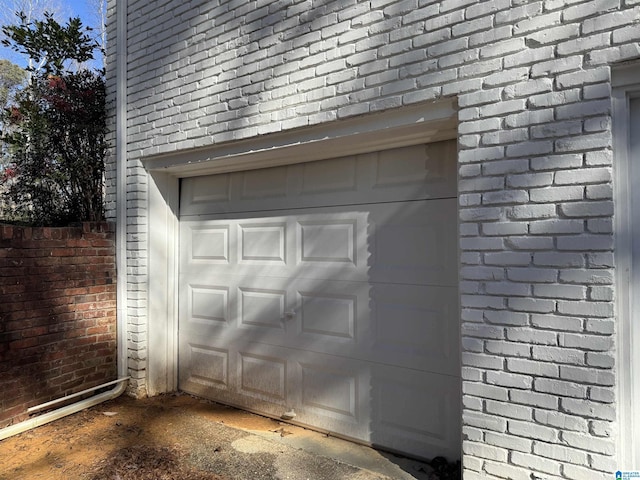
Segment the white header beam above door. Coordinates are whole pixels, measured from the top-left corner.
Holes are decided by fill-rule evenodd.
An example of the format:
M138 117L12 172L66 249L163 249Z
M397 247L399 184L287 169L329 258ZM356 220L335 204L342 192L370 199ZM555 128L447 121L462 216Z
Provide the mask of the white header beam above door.
M386 149L456 138L457 132L457 108L453 98L435 103L422 104L322 125L243 140L203 148L147 158L144 162L148 170L168 173L180 177L186 177L270 167L364 153Z

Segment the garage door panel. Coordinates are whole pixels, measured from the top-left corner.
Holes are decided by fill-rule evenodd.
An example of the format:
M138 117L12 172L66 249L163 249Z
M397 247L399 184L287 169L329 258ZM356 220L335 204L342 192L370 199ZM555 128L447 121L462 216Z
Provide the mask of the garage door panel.
M366 281L368 267L367 263L368 251L368 225L367 220L369 215L365 207L359 211L352 207L336 207L320 211L306 209L295 213L296 230L295 235L295 245L291 245L296 252L296 260L295 271L291 275L302 278L320 278L341 280Z
M291 246L294 242L295 228L293 222L285 217L280 216L269 219L261 218L238 219L215 219L182 221L180 227L181 237L180 262L181 274L192 281L193 278L214 280L214 276L245 276L258 274L285 277L289 275L295 260Z
M369 436L370 401L369 397L370 373L371 368L367 362L309 351L303 351L297 356L296 371L299 376L300 397L296 409L297 421L353 438L368 440Z
M206 227L192 227L189 233L188 242L188 246L192 260L202 260L218 264L228 264L230 259L229 250L229 225L223 223Z
M272 168L183 179L181 189L181 215L193 215L286 209L294 205L299 208L338 205L375 203L423 199L452 198L456 196L457 176L455 158L457 147L455 141L445 141L424 145L411 146L379 152Z
M259 222L244 221L238 224L238 234L237 238L238 252L238 263L260 265L277 263L275 264L286 265L285 251L286 253L286 236L287 226L286 221Z
M259 327L279 330L284 331L285 327L284 319L287 302L287 294L286 290L263 289L246 287L239 287L238 294L239 297L238 302L239 313L238 315L240 326Z
M299 262L310 262L326 264L349 264L357 267L357 249L362 233L357 230L357 224L355 220L322 220L318 219L310 221L298 221L299 237Z
M181 211L185 211L189 209L198 210L204 210L211 209L211 205L219 205L223 206L213 208L221 208L229 203L231 188L231 173L200 177L194 177L187 182L183 182L181 186Z
M238 183L238 188L233 190L237 193L236 198L231 199L237 201L258 199L261 201L266 198L278 198L287 196L288 184L288 167L276 167L250 171L238 172L234 177L234 181Z
M369 245L370 255L369 259L370 269L368 273L371 281L375 283L402 283L440 285L457 285L456 270L451 266L457 264L457 245L451 241L456 236L457 224L455 220L456 204L455 200L440 200L397 203L372 206L369 217L370 228Z
M301 349L363 359L376 355L369 350L372 343L369 325L371 302L370 286L363 282L351 282L310 279L300 279L265 277L246 277L219 275L215 279L228 286L223 290L219 288L201 289L214 292L215 296L202 298L197 318L190 309L192 304L188 299L180 301L181 333L197 336L222 335L229 342L234 342L244 335L249 335L265 344L283 346L294 344ZM228 293L227 309L223 310L219 293ZM183 288L183 296L193 288ZM224 322L223 314L231 318Z
M183 268L192 269L199 266L206 270L208 265L216 265L216 272L229 275L269 275L281 277L316 278L383 283L399 283L445 285L457 286L457 274L451 266L457 264L457 245L450 240L456 236L457 224L450 218L455 218L456 200L441 200L368 205L357 207L332 207L318 212L307 210L296 211L284 217L283 212L262 212L262 215L279 215L267 219L261 216L253 218L184 221L182 227L184 247L181 252ZM236 246L235 256L232 248L223 249L229 243Z
M367 212L344 212L345 208L338 208L330 213L302 213L283 216L281 212L262 212L280 215L269 219L263 217L235 219L184 220L181 225L181 273L188 273L188 278L205 278L215 269L216 275L292 277L303 278L339 279L353 281L367 281L368 238L367 233ZM223 251L223 242L234 246Z
M373 306L372 310L373 342L371 353L379 362L437 373L459 376L460 364L458 342L458 306L457 289L452 287L441 287L386 284L374 286L372 290Z
M292 353L286 349L249 342L235 344L226 350L222 345L229 344L223 339L215 337L207 339L207 349L224 352L226 356L228 376L226 382L201 375L214 369L206 363L218 360L213 355L202 356L193 360L203 362L203 366L196 367L197 374L192 374L192 368L182 367L186 360L192 360L189 344L198 345L193 341L182 339L181 343L180 388L190 393L234 406L277 418L290 409L290 405L299 403L291 399L291 383L297 384L294 365L289 359ZM294 392L294 397L300 393Z
M179 312L181 320L180 334L197 338L220 337L229 343L238 341L244 336L249 336L267 344L284 346L288 343L287 336L289 331L293 332L295 328L295 321L289 321L289 310L293 309L294 296L287 290L288 279L269 277L244 277L232 275L214 275L215 280L225 287L202 287L202 280L213 279L211 273L199 268L190 274L181 276L183 285L179 303ZM199 296L195 304L189 296L194 289L209 294ZM189 279L198 282L195 286L188 284ZM194 313L194 304L198 309Z
M215 280L223 284L206 286L200 282L212 276L208 272L197 272L201 275L191 275L191 279L199 283L189 284L187 276L181 276L183 285L179 299L179 313L181 320L179 330L181 336L186 336L204 341L213 337L218 337L229 343L236 342L244 335L248 334L258 338L263 342L275 345L285 345L288 325L285 321L285 312L288 296L285 285L285 280L281 280L281 286L273 284L270 279L258 277L248 278L225 275L215 276Z
M222 328L226 327L229 320L229 291L228 287L222 286L200 285L188 285L186 293L187 297L187 317L188 321L194 324L198 324L205 329Z
M357 308L357 297L353 296L319 294L315 292L298 292L300 308L300 328L302 334L315 334L326 340L332 340L336 338L355 340Z
M367 155L359 155L290 166L290 179L289 206L293 200L297 207L306 208L370 203L363 198L363 191L370 190L371 180L371 162Z
M344 369L338 370L333 370L324 365L302 364L302 408L318 410L324 414L345 421L344 417L357 418L358 393L357 384L357 375Z
M405 148L382 151L375 154L375 175L374 188L381 189L402 189L406 191L398 191L396 196L406 196L408 190L411 199L423 197L430 194L436 197L436 192L442 191L441 196L445 192L455 192L455 163L450 161L455 143L451 142L440 142L434 144L410 146Z
M180 227L180 264L185 266L190 264L197 265L229 265L232 260L236 263L234 249L230 249L230 245L235 245L236 239L235 227L228 220L218 220L206 222L190 221L192 222L182 221Z
M310 162L292 168L292 170L299 170L299 177L300 181L299 194L305 196L341 192L357 192L359 174L357 157L352 156L343 158L329 160L317 162Z
M291 350L251 341L246 337L241 337L230 342L226 336L208 336L205 344L198 336L183 335L180 344L185 360L189 361L190 368L181 370L181 384L190 385L198 385L215 388L218 394L220 390L226 391L227 398L233 398L250 407L252 398L281 405L286 403L288 385L291 380L290 364Z
M287 359L265 351L257 352L262 349L254 348L248 348L246 350L238 352L238 367L239 391L244 395L251 397L256 397L271 401L284 402L286 398L287 370Z
M370 306L369 285L363 282L351 282L301 279L292 284L291 294L295 300L295 318L290 321L295 327L292 332L294 336L289 340L300 349L311 352L329 354L345 358L364 359L368 356L367 349L371 343L369 326Z
M182 384L188 387L190 385L203 389L225 390L229 388L229 350L225 348L217 348L211 345L208 338L206 344L197 343L186 338L182 338L180 343L181 359L179 374Z
M232 307L235 322L230 330L229 342L238 342L249 339L265 344L276 346L287 346L293 333L294 325L290 320L293 298L287 286L288 280L284 278L262 277L263 276L247 277L228 276L226 281L233 286L235 301Z
M460 420L460 401L461 395L459 378L375 364L372 368L371 390L372 402L371 422L372 428L370 442L379 445L393 445L394 449L418 456L423 456L425 452L437 452L450 458L456 458L459 454Z

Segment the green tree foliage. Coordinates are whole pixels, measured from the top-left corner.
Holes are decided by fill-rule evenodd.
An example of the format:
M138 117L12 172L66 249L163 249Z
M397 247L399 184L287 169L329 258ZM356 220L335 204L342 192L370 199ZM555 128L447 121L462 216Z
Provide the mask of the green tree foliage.
M2 139L9 153L11 165L3 171L3 179L17 218L32 224L59 225L77 221L94 221L103 219L103 184L104 162L107 146L105 140L106 127L105 84L101 74L89 70L69 71L68 66L73 62L84 62L92 58L91 53L96 45L86 34L78 18L70 19L66 26L61 26L48 14L43 21L27 22L23 14L21 25L4 27L3 31L8 38L7 42L14 50L28 53L37 65L42 65L42 69L32 73L29 85L16 94L15 104L4 110Z
M20 21L20 25L3 26L2 31L9 38L2 40L2 44L13 49L19 53L25 54L37 64L42 66L46 74L60 75L65 72L66 63L71 60L81 63L93 59L93 52L100 45L93 40L88 33L91 29L87 27L83 28L80 18L70 18L66 26L60 25L54 18L52 13L44 12L44 20L37 20L29 21L24 11L17 14Z
M9 61L10 60L0 59L0 108L6 108L7 104L20 86L24 85L26 78L25 70Z
M27 76L27 72L20 67L5 59L0 59L0 112L4 110L15 98L15 96L19 89L24 86ZM5 145L0 142L0 177L9 161L7 149ZM0 116L0 132L2 129L2 119Z

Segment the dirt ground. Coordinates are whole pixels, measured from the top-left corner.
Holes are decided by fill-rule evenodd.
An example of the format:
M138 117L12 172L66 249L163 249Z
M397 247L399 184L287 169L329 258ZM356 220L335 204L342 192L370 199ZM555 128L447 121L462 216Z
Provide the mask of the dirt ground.
M203 470L193 455L198 425L193 425L194 438L176 438L175 422L194 422L185 416L187 411L213 421L199 424L227 425L254 430L274 430L280 427L276 421L186 395L166 395L159 397L137 400L124 396L0 442L0 480L32 479L55 480L81 479L91 480L167 479L174 480L227 480L231 478ZM216 453L216 445L211 445L212 449Z
M250 435L242 430L271 432L287 434L286 427L280 422L183 394L171 394L153 398L137 400L124 396L0 442L0 480L70 480L252 480L282 478L276 470L275 454L282 454L286 446L276 447L280 452L271 452L264 450L250 451ZM317 479L328 478L362 480L387 478L382 476L365 474L353 467L309 455L307 459L301 457L299 466L289 465L286 478L302 478ZM245 448L229 448L230 442L246 442ZM429 478L452 478L456 477L429 475ZM325 473L313 475L314 470L318 472L331 471L330 477Z

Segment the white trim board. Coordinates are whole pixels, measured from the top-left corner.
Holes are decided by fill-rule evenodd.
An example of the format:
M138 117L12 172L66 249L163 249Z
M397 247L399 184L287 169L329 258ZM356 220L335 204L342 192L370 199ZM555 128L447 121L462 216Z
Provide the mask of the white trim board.
M144 166L151 171L160 171L181 177L185 177L271 167L340 157L442 140L457 138L457 108L453 99L448 100L413 106L329 123L325 125L314 126L207 147L144 158Z
M640 431L640 411L637 407L640 403L640 321L640 297L637 293L640 288L640 189L636 188L640 180L640 95L640 64L622 66L612 72L612 87L615 185L616 279L617 336L618 420L618 466L623 470L640 470L640 438L633 433Z

